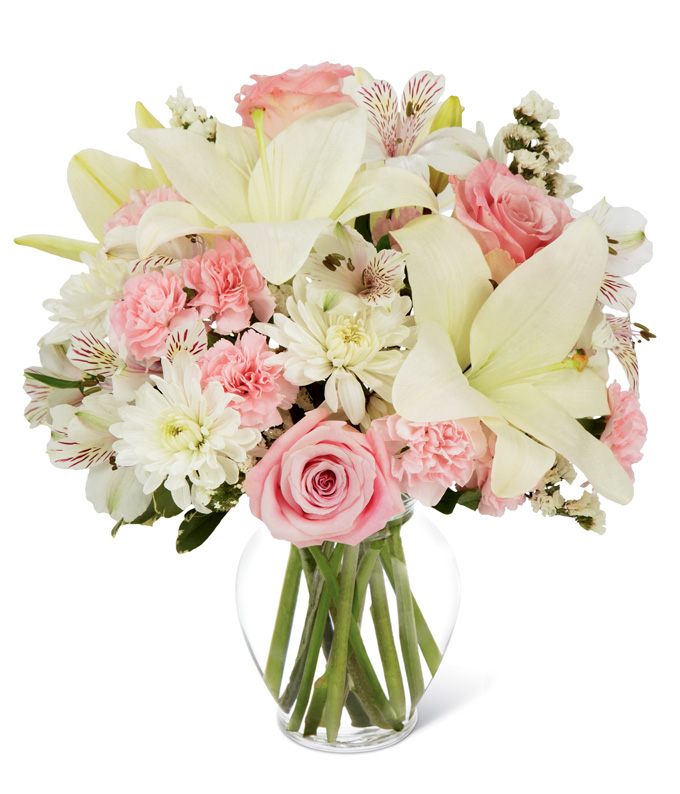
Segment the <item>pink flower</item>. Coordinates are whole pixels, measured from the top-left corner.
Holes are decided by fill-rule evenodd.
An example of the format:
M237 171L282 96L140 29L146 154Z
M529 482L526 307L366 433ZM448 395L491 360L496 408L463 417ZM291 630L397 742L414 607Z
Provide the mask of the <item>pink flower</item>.
M422 212L418 209L414 207L404 207L393 211L390 217L385 216L377 219L374 224L372 230L372 235L373 243L377 244L382 237L392 231L397 231L416 218L421 216Z
M243 398L242 402L231 405L240 413L242 426L262 430L281 424L282 418L279 409L289 410L297 395L298 387L288 382L283 375L283 365L278 363L276 356L266 343L265 337L253 330L247 330L234 345L227 340L220 340L202 356L199 362L202 387L213 381L218 382L227 393L235 394Z
M647 423L637 397L633 391L622 391L621 386L615 382L608 387L608 398L610 409L610 414L600 440L611 449L616 458L626 471L632 480L634 480L633 465L641 460L643 456L641 451L646 439L647 431Z
M236 333L248 327L253 313L260 322L269 320L275 308L275 301L268 288L264 279L257 269L246 247L240 239L234 237L229 239L217 238L215 247L192 259L183 261L181 274L186 286L196 291L196 295L190 300L189 305L197 309L202 319L216 320L216 330L222 334Z
M149 363L157 360L164 354L166 342L170 332L184 322L190 322L193 318L198 319L196 312L185 308L186 298L181 278L172 271L167 269L154 271L131 277L124 285L123 298L112 306L109 314L110 332L113 344L131 355L136 361Z
M390 519L403 511L399 483L391 476L389 456L377 437L369 438L343 421L328 420L331 411L324 405L312 411L277 439L259 463L247 473L244 486L253 514L265 523L274 537L286 540L300 547L319 544L326 540L355 545L385 526Z
M479 513L496 517L502 516L506 509L513 510L524 503L526 497L523 493L515 497L505 498L497 496L491 488L491 474L496 438L495 434L489 434L487 447L484 453L477 459L474 473L469 481L465 484L465 488L478 488L481 492L481 497L478 509Z
M449 486L455 483L464 484L469 481L475 470L476 453L472 439L463 425L455 422L425 423L411 422L395 414L373 421L368 432L369 436L376 435L382 440L391 457L391 472L400 483L401 490L408 493L423 504L430 506L437 504Z
M251 112L258 108L264 110L264 126L267 136L272 138L294 121L303 116L341 102L353 102L352 98L342 92L342 79L354 73L352 67L325 62L315 66L303 66L274 76L252 75L255 85L243 85L240 92L234 99L238 103L237 112L242 116L244 126L253 127Z
M529 184L522 176L512 174L506 166L493 160L485 160L475 167L464 181L455 177L450 178L456 194L456 204L454 215L469 228L485 254L500 248L512 257L515 263L521 263L558 237L572 218L566 203L560 199L549 196L542 190Z
M131 191L129 203L122 205L119 209L104 225L104 231L107 232L114 228L122 226L136 226L147 209L154 204L167 201L185 201L173 188L162 186L149 191L140 189Z

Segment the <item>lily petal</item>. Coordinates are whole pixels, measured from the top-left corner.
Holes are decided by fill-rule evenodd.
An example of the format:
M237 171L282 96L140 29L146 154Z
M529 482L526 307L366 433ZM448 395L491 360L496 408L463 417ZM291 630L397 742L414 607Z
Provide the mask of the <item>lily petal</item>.
M136 245L139 257L145 257L155 252L160 246L177 238L192 234L213 234L228 233L227 229L215 228L209 219L200 213L195 207L185 202L167 201L153 205L146 210L137 227L136 234Z
M135 117L138 128L147 129L162 129L163 125L141 102L137 102L135 106ZM164 170L158 161L151 155L147 151L147 156L152 169L157 179L159 184L169 185L170 182Z
M99 150L88 149L80 152L71 159L67 172L68 183L76 206L88 227L98 240L102 240L104 235L104 224L121 206L130 200L130 194L133 189L142 189L151 190L159 185L152 171L128 160L111 155Z
M408 255L406 263L416 316L436 323L446 329L455 348L460 366L465 369L469 363L469 330L474 318L491 293L490 272L480 248L468 230L456 219L439 215L429 215L415 220L402 229L392 233L402 249Z
M470 386L458 363L455 349L445 329L434 322L424 321L418 326L418 341L401 367L395 379L392 394L392 401L398 414L412 421L423 422L437 422L483 416L498 416L498 411L488 399Z
M561 454L581 470L592 484L594 489L605 497L622 504L629 503L633 494L633 483L610 449L586 430L557 403L528 384L516 384L496 390L490 397L500 406L505 418L514 425Z
M484 418L484 422L496 435L495 450L491 475L491 489L499 498L511 498L535 489L538 482L551 467L555 460L555 452L534 440L502 419Z
M561 361L571 352L592 311L604 275L607 258L607 244L605 235L595 221L585 216L568 225L558 239L532 256L505 279L484 304L473 322L470 332L470 351L473 368L469 376L472 384L486 392L496 384L518 380L534 371Z
M97 243L56 236L46 235L29 235L15 238L14 242L18 245L30 247L68 259L74 261L82 262L82 254L95 255L99 246Z
M607 395L606 383L594 370L587 368L580 372L576 369L567 369L547 373L535 378L531 382L541 393L546 395L556 402L573 418L594 417L608 415L610 410Z

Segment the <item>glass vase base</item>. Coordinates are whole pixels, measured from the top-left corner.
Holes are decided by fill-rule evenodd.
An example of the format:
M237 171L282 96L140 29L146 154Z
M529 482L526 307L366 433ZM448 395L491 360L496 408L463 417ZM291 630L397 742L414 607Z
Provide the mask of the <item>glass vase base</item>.
M316 734L307 736L298 731L288 731L287 726L288 716L279 710L278 721L281 731L292 741L302 746L323 752L338 753L355 753L368 752L389 747L400 742L408 736L416 726L418 717L416 710L400 731L373 726L365 727L350 727L341 729L335 742L331 743L327 741L325 729L319 728Z

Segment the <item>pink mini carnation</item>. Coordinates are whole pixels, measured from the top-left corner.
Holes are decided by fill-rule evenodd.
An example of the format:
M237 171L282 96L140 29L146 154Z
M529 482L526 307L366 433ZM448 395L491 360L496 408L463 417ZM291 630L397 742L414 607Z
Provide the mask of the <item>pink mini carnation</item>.
M220 340L202 356L199 362L202 385L217 381L226 392L242 397L242 401L231 406L240 413L242 426L263 430L278 425L283 421L279 409L287 410L291 407L297 395L298 388L285 379L283 365L279 363L275 354L267 345L265 337L253 330L247 330L235 344L227 340Z
M610 448L619 462L633 481L634 477L633 465L641 460L643 456L641 451L646 439L647 431L647 423L637 397L633 391L623 391L619 384L615 382L608 387L608 398L610 409L610 414L600 440Z
M377 219L374 224L372 230L372 235L373 243L377 244L382 237L390 232L399 230L416 218L421 216L422 212L418 209L414 207L404 207L393 211L390 217L385 216Z
M438 503L448 487L455 483L464 484L469 481L475 470L476 451L470 435L462 425L452 421L435 423L411 422L398 415L392 415L372 421L368 434L380 437L390 454L392 475L400 482L400 488L425 505L432 506Z
M104 225L104 231L107 232L114 228L122 226L137 226L147 208L155 204L168 201L185 201L172 187L162 186L149 191L141 189L132 189L129 202L121 206L118 210Z
M164 354L167 339L171 331L183 323L198 319L196 312L185 307L186 295L182 279L172 271L164 269L133 276L124 285L122 299L113 305L109 313L110 333L113 344L139 362L150 363L157 360Z
M341 102L353 103L352 98L342 92L342 79L354 73L352 67L325 62L315 66L304 66L273 76L251 75L256 84L242 86L240 93L235 96L237 111L242 118L244 126L253 127L251 114L254 109L264 109L264 129L268 137L272 138L297 119L310 113Z
M222 334L236 333L248 327L253 313L259 321L268 321L275 310L275 301L264 279L257 269L244 243L236 237L227 239L218 237L213 248L194 258L182 262L181 274L185 285L197 292L188 305L197 309L202 319L215 320L217 331Z
M468 227L486 255L500 248L508 254L515 263L521 263L560 236L564 228L572 219L568 206L563 200L547 195L544 191L530 184L520 175L512 174L506 166L493 160L485 160L478 164L464 180L451 176L450 180L456 193L455 217Z

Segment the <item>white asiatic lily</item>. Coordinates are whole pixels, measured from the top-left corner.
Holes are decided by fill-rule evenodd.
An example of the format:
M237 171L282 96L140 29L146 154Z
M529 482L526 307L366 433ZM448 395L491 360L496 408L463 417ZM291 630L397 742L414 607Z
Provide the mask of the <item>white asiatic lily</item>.
M384 168L361 169L366 133L366 116L362 109L340 104L299 119L267 143L261 130L218 124L215 144L182 129L135 130L130 135L158 160L180 194L191 203L167 202L148 209L139 225L138 240L140 255L151 253L160 245L180 235L234 232L244 240L259 270L271 283L280 284L292 277L304 263L317 237L336 222L345 223L363 214L411 205L436 208L436 200L428 186L412 174Z
M411 77L403 91L400 105L394 88L386 80L371 80L360 86L355 93L356 99L366 108L371 124L365 156L367 161L385 160L387 165L407 169L429 181L429 166L445 174L465 178L478 162L488 156L488 143L484 137L460 127L445 127L431 132L431 124L437 110L437 103L444 89L444 77L424 70Z
M645 235L646 219L639 212L627 207L612 207L604 198L585 214L593 218L600 226L607 236L609 250L606 272L600 291L598 300L603 304L617 310L629 312L635 302L636 291L626 278L635 273L652 258L652 243Z
M609 413L605 382L594 372L570 357L576 342L593 309L606 266L607 250L606 238L595 222L586 217L569 224L561 236L521 265L491 293L488 269L481 251L466 229L452 217L428 216L393 234L408 255L407 266L418 324L418 341L395 379L392 399L398 413L413 421L439 421L478 417L497 435L490 487L498 497L512 497L531 490L554 462L556 451L578 466L602 495L625 504L632 496L632 483L609 449L581 426L577 418L603 415Z

